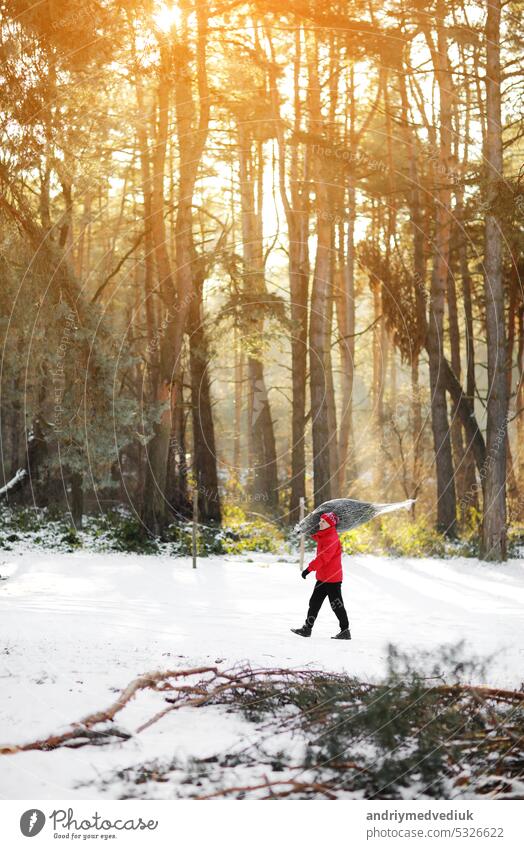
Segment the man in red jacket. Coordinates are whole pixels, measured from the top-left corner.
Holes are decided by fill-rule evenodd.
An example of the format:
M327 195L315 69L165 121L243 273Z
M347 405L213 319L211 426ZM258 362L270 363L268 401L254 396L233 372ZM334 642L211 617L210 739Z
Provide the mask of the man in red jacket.
M341 631L332 639L351 639L348 619L341 593L341 588L343 576L341 558L342 550L336 527L339 517L333 512L322 513L319 524L319 531L311 536L317 541L317 553L315 558L302 573L302 577L306 578L309 572L315 571L317 579L313 593L310 599L308 612L305 623L301 628L291 630L298 635L310 638L314 622L327 595L332 609L337 616Z

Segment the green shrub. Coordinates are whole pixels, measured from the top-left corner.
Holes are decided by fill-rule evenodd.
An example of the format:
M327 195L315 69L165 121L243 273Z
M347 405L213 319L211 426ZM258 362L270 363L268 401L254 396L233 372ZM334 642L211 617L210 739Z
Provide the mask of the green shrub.
M225 544L229 538L234 539L236 535L229 529L222 527L204 525L199 527L197 538L197 551L200 556L204 556L222 554L227 551Z
M241 554L247 551L254 551L268 553L278 553L286 541L285 532L275 523L262 517L248 518L243 510L235 505L225 505L224 510L224 520L226 527L226 534L223 541L224 552L231 554Z
M143 525L138 518L127 516L120 518L110 530L110 537L112 541L112 548L119 551L138 553L155 553L158 549L158 544L156 540L148 535Z
M383 522L381 529L383 544L387 552L394 556L417 557L425 556L442 557L446 552L446 545L444 536L428 525L425 517L414 522L404 518L399 518L395 521Z
M10 510L7 514L6 518L10 527L19 531L22 533L26 533L39 530L43 524L43 520L42 511L35 508L20 508L15 510Z
M376 553L378 541L378 536L375 528L370 523L350 531L346 531L340 535L343 552L351 555L358 554Z
M192 525L190 521L172 523L159 538L153 538L145 529L137 516L122 509L115 509L102 514L84 516L84 529L77 533L70 525L69 518L55 508L11 508L5 505L1 511L0 548L10 551L12 544L22 540L51 548L75 549L83 545L99 550L150 553L166 551L174 555L189 556L192 550ZM461 517L461 537L449 540L434 529L425 515L414 520L404 512L374 520L355 529L341 534L342 549L347 555L366 554L405 557L478 557L480 553L481 531L481 513L470 506ZM224 502L222 526L198 524L197 549L199 557L226 554L241 555L251 552L288 554L296 549L298 541L292 530L262 516L243 510L237 503ZM524 527L514 523L508 530L508 556L518 558L524 555ZM314 553L315 542L308 537L305 542L308 555Z
M244 511L236 505L225 505L223 513L223 526L219 526L199 524L197 536L197 552L199 556L227 554L240 554L253 551L278 553L285 541L285 534L278 526L261 517L253 519L248 518ZM169 526L163 535L163 541L170 543L172 553L185 556L192 554L192 522L177 522Z
M73 527L69 527L63 534L60 541L64 545L70 550L76 549L82 546L82 542L77 532Z
M445 556L447 543L444 537L431 527L424 516L414 521L406 516L397 516L376 520L340 535L343 551L347 554L379 554L393 556L416 557L429 556L440 557Z
M184 522L172 523L162 535L162 541L170 544L170 553L181 556L188 556L192 554L192 522ZM215 554L224 554L223 542L228 530L215 525L207 525L199 524L197 531L197 556L204 557Z
M508 555L515 558L524 557L524 525L512 525L508 530Z

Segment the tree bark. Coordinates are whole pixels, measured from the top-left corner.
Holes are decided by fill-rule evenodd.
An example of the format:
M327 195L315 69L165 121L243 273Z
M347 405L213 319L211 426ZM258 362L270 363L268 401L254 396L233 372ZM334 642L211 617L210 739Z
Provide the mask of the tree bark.
M165 203L164 192L164 175L169 115L169 53L167 43L163 41L160 47L161 62L157 90L157 128L152 163L152 186L150 208L152 237L159 289L165 309L162 324L150 353L155 357L158 350L158 379L156 383L156 402L171 406L171 393L174 379L173 368L177 347L173 332L173 316L175 312L175 287L168 250L164 214ZM146 449L146 472L141 516L146 529L152 533L159 533L168 521L168 505L166 495L168 480L167 476L171 427L170 408L164 410L159 422L154 425L154 434ZM143 177L145 169L142 156Z
M209 346L202 313L203 309L202 294L203 281L196 281L196 296L192 301L189 345L190 353L192 423L193 437L193 458L194 472L198 489L198 516L204 522L221 523L221 512L218 482L216 445L211 399L209 366Z
M81 530L83 517L84 507L83 476L80 472L73 472L71 475L71 509L70 507L72 521L76 530Z
M331 235L331 223L329 219L328 169L321 153L316 152L314 166L315 177L314 182L316 205L316 235L317 239L311 298L309 335L310 387L313 455L314 506L318 505L331 498L332 488L330 461L330 446L329 417L327 399L326 360L328 339L327 334L327 313L326 306L329 290ZM311 46L311 54L308 58L308 95L312 133L321 136L323 129L320 101L320 84L318 76L318 53L316 41Z
M459 381L461 377L461 362L460 335L456 288L455 280L456 270L456 248L457 240L461 237L456 228L452 228L452 244L450 254L450 263L447 281L448 326L451 366ZM467 492L465 473L465 463L466 457L461 422L454 404L451 406L451 436L457 496L461 502Z
M176 390L177 403L172 414L167 465L165 497L171 511L177 519L189 519L192 515L192 505L188 491L188 474L191 469L191 464L187 458L187 413L184 392L184 384L185 370L179 374Z
M516 390L515 401L517 420L517 445L519 446L518 457L518 483L521 488L524 486L524 451L522 447L524 444L524 304L519 308L518 319L518 345L517 364L518 368L517 375L517 386Z
M234 405L234 419L233 450L233 469L236 480L240 480L241 457L242 409L244 391L243 393L244 373L244 353L240 346L238 328L235 324L234 333L234 372L235 382Z
M289 190L286 184L286 147L274 63L272 64L269 76L278 150L279 191L286 218L289 247L288 263L290 287L291 346L292 402L291 425L291 473L288 521L291 525L299 521L300 500L306 496L305 427L307 352L308 318L309 256L308 238L309 234L309 213L306 187L309 167L309 160L306 146L300 175L299 147L296 143L291 147L289 170ZM295 134L300 131L302 110L300 95L300 80L301 58L300 29L297 28L295 36L293 109ZM272 56L274 60L272 44L270 40Z
M198 170L205 145L209 121L209 98L206 65L207 23L207 4L199 1L196 5L197 30L196 37L196 68L198 95L200 109L197 117L194 98L190 53L182 40L189 37L187 26L179 33L175 44L171 46L165 38L160 43L160 66L158 88L158 127L153 159L152 230L158 276L166 311L159 346L159 383L156 400L169 402L169 408L155 427L155 434L149 447L144 502L142 513L144 523L152 532L161 529L168 519L168 502L166 498L167 474L170 438L175 438L177 391L182 364L182 352L191 301L194 296L193 281L196 260L192 230L193 220L192 215L193 197ZM169 83L172 78L174 83L175 114L179 156L178 204L175 227L176 267L174 281L168 252L165 222L164 174L168 133L169 101Z
M449 270L449 259L451 224L450 203L451 197L450 184L451 144L451 100L453 85L447 49L447 39L444 26L445 8L443 0L437 0L437 46L435 47L429 28L422 24L427 43L431 53L439 92L440 104L439 118L440 122L439 166L435 184L435 225L434 248L427 344L429 359L432 423L437 483L437 528L446 535L454 536L456 532L456 497L445 384L442 364L444 356L443 339L445 295Z
M338 478L339 466L337 432L337 414L335 394L335 386L333 372L332 341L332 330L335 294L334 275L334 257L335 251L333 243L333 226L332 229L332 241L330 251L330 275L328 283L328 293L326 306L326 380L328 417L330 460L330 468L334 487Z
M248 381L248 430L251 435L252 464L250 480L251 495L261 506L265 506L272 514L278 509L278 480L274 431L264 372L262 340L264 332L263 310L266 293L264 269L262 224L260 215L255 206L255 179L258 175L258 188L260 192L262 183L260 171L263 167L260 148L258 153L259 161L255 163L252 137L249 129L240 124L238 128L243 257L244 265L244 291L250 295L250 301L246 307L250 320L251 350L247 361Z
M138 111L136 125L140 162L143 203L144 241L144 304L146 321L147 349L149 353L150 397L155 398L157 378L156 352L151 344L154 337L155 320L153 302L154 259L153 252L152 225L152 191L151 158L147 130L147 111L139 68L136 67L135 91Z
M458 242L458 251L464 319L466 366L466 395L473 408L474 402L476 385L475 376L475 355L473 327L472 294L471 296L472 285L468 262L466 233L464 229L463 214L462 189L457 195L455 210L455 218L459 229ZM464 487L468 500L468 505L476 510L480 509L476 483L475 461L471 447L466 437L466 443L464 461ZM466 127L466 132L470 131Z
M354 448L353 419L352 415L355 354L355 279L354 271L355 261L354 230L355 208L355 189L353 181L350 177L348 188L348 201L349 215L347 237L344 246L344 226L340 226L340 259L342 266L340 274L341 284L337 300L338 329L340 341L339 346L342 372L341 379L341 403L338 452L339 456L338 481L338 490L341 495L346 494L348 484L355 480L358 474Z
M341 405L338 446L339 463L338 472L338 490L341 495L346 494L347 477L351 483L357 476L356 460L354 450L352 405L353 399L355 352L355 250L354 234L356 211L356 191L354 173L349 173L347 181L347 206L348 212L347 237L345 242L344 223L339 226L339 242L341 270L341 285L337 304L338 326L340 340L341 376ZM348 138L350 151L356 151L357 139L354 76L353 64L349 72L349 127Z
M487 426L486 440L487 460L484 487L484 504L482 542L482 554L485 560L505 561L507 554L506 527L506 456L507 414L506 341L502 268L502 239L501 226L496 213L497 196L503 175L501 111L500 32L501 0L487 0L486 45L486 145L484 158L487 169L487 197L488 209L485 220L484 282L488 365Z

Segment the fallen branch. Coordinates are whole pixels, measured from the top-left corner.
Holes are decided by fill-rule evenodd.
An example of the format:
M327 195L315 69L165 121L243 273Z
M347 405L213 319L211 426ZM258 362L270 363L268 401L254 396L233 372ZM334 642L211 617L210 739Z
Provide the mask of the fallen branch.
M291 789L278 793L271 792L267 799L276 798L283 798L297 792L318 792L332 800L336 800L337 796L334 794L329 786L318 782L300 782L295 779L272 781L271 782L266 779L262 784L231 787L217 791L211 794L193 797L197 800L207 800L224 796L234 793L246 793L258 790L271 788L279 786L286 786Z
M503 689L461 684L455 684L453 685L444 685L433 688L433 692L437 692L443 694L460 695L461 693L475 695L481 698L507 702L514 701L520 701L524 702L524 692Z
M141 676L130 683L125 689L119 698L107 709L90 715L82 720L80 724L88 728L100 722L112 720L117 713L122 710L125 706L135 695L140 690L148 688L156 689L158 684L171 678L188 677L198 674L212 673L217 674L217 667L201 667L186 670L170 670L162 672L151 673Z
M62 735L53 735L43 740L38 740L27 744L10 746L8 745L0 747L0 755L13 754L22 751L40 750L43 751L51 751L62 746L69 748L79 748L89 744L100 745L115 742L115 738L126 741L131 738L130 734L116 728L98 731L78 728L75 728Z
M97 724L113 720L116 714L135 696L138 691L148 688L156 689L158 684L171 678L184 677L211 672L217 674L217 667L201 667L185 670L171 670L147 674L134 679L125 689L116 701L111 704L107 709L93 713L76 723L67 731L59 735L52 735L44 739L21 745L8 745L0 746L0 755L13 754L18 752L38 749L44 751L54 749L66 744L70 741L86 736L86 730ZM93 740L112 734L128 740L131 735L124 732L117 732L113 728L113 732L103 731L94 732Z
M219 671L217 666L192 668L183 670L169 670L144 674L130 682L117 699L106 709L92 713L70 727L67 731L24 744L7 744L0 747L0 755L13 754L23 751L36 750L46 751L73 744L77 746L91 743L111 742L111 736L129 740L131 734L117 730L93 731L90 737L85 733L96 725L113 721L115 716L129 703L140 690L147 689L159 690L159 685L163 683L167 685L165 689L179 694L172 704L138 727L135 733L140 733L165 716L169 712L182 706L199 707L214 701L221 696L232 695L237 691L249 691L255 689L257 679L263 678L268 680L273 686L284 685L291 679L295 681L323 677L313 670L259 669L248 668ZM186 678L210 673L212 677L206 682L199 681L195 686L182 685L178 687L167 684L170 679ZM180 693L188 698L180 699ZM209 688L218 681L217 687Z
M347 790L344 773L348 775L352 790L381 796L385 780L380 767L360 754L362 765L350 757L363 733L373 735L389 725L395 726L397 699L403 700L402 713L416 711L407 729L402 730L402 738L414 746L422 729L429 735L426 742L437 750L443 747L449 749L446 761L433 769L451 779L468 763L470 772L462 782L472 791L483 776L486 752L499 760L490 764L498 795L508 796L504 782L510 777L519 778L522 767L522 708L524 692L461 683L432 685L434 677L413 682L407 677L404 687L378 685L359 682L344 675L301 669L234 667L222 670L215 665L192 668L151 672L133 679L106 709L91 713L62 733L21 745L0 746L0 755L32 750L46 751L62 747L74 748L128 741L134 733L115 727L114 719L141 690L153 691L162 702L161 709L139 726L134 734L139 734L178 708L218 705L244 712L247 717L257 720L257 732L268 730L273 742L276 735L296 725L318 747L312 750L316 763L307 758L301 763L290 765L288 756L273 756L265 751L259 733L256 744L248 734L244 748L236 748L232 761L228 753L216 753L202 762L216 763L218 772L212 769L210 790L222 783L230 767L242 766L256 771L249 784L222 788L204 795L190 797L204 800L223 797L249 798L250 794L263 800L305 797L336 799ZM449 737L448 724L443 723L444 742L431 723L436 703L452 719L458 703L466 712L466 722ZM159 778L149 779L151 771L142 767L143 775L134 782L141 785L148 780L168 781L170 772L180 768L175 761L152 766ZM269 781L262 771L269 766L289 777ZM402 780L407 768L400 762L398 775L393 781ZM421 684L431 700L422 699L418 688ZM258 721L263 712L272 719L264 724ZM464 730L471 733L468 739L460 739ZM482 707L470 717L471 709L476 705ZM376 714L376 702L385 701ZM392 759L397 748L396 744L391 749ZM384 724L384 710L390 719ZM416 698L409 697L415 686ZM386 787L393 783L388 774ZM191 776L182 784L191 784Z

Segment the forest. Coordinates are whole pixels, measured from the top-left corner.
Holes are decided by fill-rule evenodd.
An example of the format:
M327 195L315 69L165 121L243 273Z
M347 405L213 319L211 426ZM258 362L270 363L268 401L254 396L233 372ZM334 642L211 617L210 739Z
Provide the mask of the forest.
M406 521L444 540L471 539L484 560L503 561L523 535L524 497L524 15L521 0L385 0L287 0L175 0L1 0L0 9L1 422L0 497L5 509L66 517L75 533L91 515L127 516L143 540L163 539L192 517L194 493L201 527L216 535L234 522L285 534L306 510L336 496L385 501L417 499Z
M524 799L524 644L524 1L513 0L0 0L0 678L0 805L16 799L113 802L180 799L425 800ZM42 810L16 807L14 831L51 827ZM225 835L263 834L250 823Z

